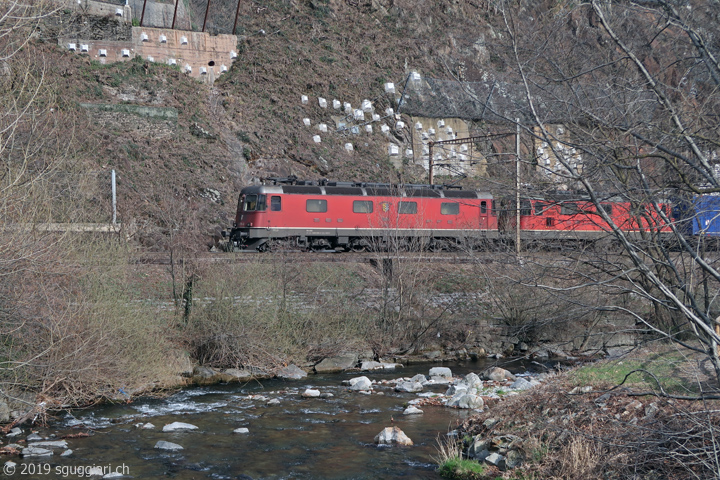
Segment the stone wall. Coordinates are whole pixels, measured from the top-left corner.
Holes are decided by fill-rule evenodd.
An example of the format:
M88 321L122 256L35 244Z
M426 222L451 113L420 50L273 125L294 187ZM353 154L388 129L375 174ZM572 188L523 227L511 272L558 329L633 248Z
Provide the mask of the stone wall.
M156 139L172 137L176 131L178 114L176 108L169 108L153 107L124 104L80 104L83 108L87 109L92 118L93 122L105 126L133 132L135 136L139 136Z
M73 37L66 37L59 39L59 44L63 47L81 54L87 54L92 59L104 63L127 61L139 56L150 61L176 65L190 76L212 83L218 76L227 71L236 57L237 36L233 35L222 35L212 36L207 33L144 27L132 27L131 37L130 41L105 40L92 40Z
M454 118L448 118L442 119L416 116L412 116L409 127L412 138L412 162L422 166L429 171L429 147L427 143L466 138L470 136L468 123L462 119ZM433 147L434 171L435 176L457 176L463 174L470 176L482 176L486 174L487 163L480 151L471 144L463 144L461 145L437 145Z

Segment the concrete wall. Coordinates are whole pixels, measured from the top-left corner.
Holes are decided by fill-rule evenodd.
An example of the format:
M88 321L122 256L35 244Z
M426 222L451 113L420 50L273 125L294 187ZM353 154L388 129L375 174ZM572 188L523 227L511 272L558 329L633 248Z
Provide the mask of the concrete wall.
M135 19L139 22L142 17L142 25L148 27L171 28L173 17L175 13L175 2L171 0L167 3L160 3L152 0L148 0L145 6L145 11L143 17L143 8L144 0L127 0L127 5L125 0L105 2L94 0L54 0L61 8L73 10L82 15L105 16L110 16L119 18L128 23ZM191 24L185 3L181 0L178 5L175 29L191 30Z
M104 63L131 60L138 56L151 61L177 65L183 71L195 78L211 83L225 70L229 69L234 59L238 38L234 35L222 35L212 36L207 33L144 27L133 27L131 41L93 40L86 40L78 38L61 38L58 44L67 49L73 43L76 53L89 55L92 59Z

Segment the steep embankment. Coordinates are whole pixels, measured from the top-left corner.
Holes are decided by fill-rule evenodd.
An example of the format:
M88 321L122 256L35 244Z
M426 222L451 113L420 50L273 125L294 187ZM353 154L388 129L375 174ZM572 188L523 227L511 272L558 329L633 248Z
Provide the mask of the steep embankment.
M380 181L421 181L423 169L407 168L403 177L389 162L387 152L388 137L376 125L373 134L343 135L330 132L322 135L322 143L312 142L318 122L328 123L331 132L343 113L319 107L317 97L348 102L356 109L364 99L370 99L381 114L396 101L382 89L385 82L394 82L400 91L409 71L442 78L478 78L489 61L488 41L496 35L489 23L500 19L482 1L477 5L437 5L432 2L270 2L262 6L241 4L238 57L228 73L211 87L190 79L174 68L139 60L105 66L48 44L37 47L61 97L65 109L78 113L65 128L74 134L75 159L91 169L117 169L120 180L120 206L122 221L135 224L145 245L157 248L162 242L162 232L180 225L203 236L230 224L237 191L253 177L294 174L300 177ZM124 104L177 109L177 121L152 118L133 112L89 113L79 103ZM227 12L214 12L215 20L235 17ZM96 194L107 204L108 192L99 189ZM343 145L353 142L355 152L347 153ZM301 94L310 97L307 106L300 103ZM303 118L311 119L312 127L303 126ZM52 42L52 28L44 34ZM404 135L393 129L389 137Z

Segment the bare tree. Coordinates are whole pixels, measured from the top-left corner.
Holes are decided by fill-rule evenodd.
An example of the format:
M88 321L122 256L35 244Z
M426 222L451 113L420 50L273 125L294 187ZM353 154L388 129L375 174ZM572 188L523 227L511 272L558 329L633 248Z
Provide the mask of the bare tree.
M693 238L686 233L696 218L692 210L681 217L666 205L692 205L693 195L719 192L720 188L715 166L719 144L717 114L720 98L720 65L713 31L717 25L718 5L691 1L680 7L674 2L608 2L596 0L582 4L561 4L534 19L506 4L502 10L508 37L505 54L514 64L513 74L520 85L526 131L550 149L561 168L545 172L561 183L586 194L596 206L596 216L609 225L609 232L621 248L621 253L611 256L586 256L581 259L587 269L572 288L600 286L619 295L629 293L645 301L637 311L611 301L602 308L631 315L645 328L704 356L711 363L716 381L720 381L716 298L720 292L720 271L714 259L716 253L706 254L707 236L704 231ZM601 205L612 198L630 204L631 224L617 225ZM555 124L563 124L563 136L550 126Z

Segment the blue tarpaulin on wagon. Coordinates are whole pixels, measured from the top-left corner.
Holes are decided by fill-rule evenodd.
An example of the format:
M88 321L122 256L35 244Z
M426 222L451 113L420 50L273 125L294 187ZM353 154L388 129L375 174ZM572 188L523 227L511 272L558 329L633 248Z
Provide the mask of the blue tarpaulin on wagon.
M697 235L720 236L720 196L712 196L707 195L695 197L694 204L695 215L692 224L692 234Z

